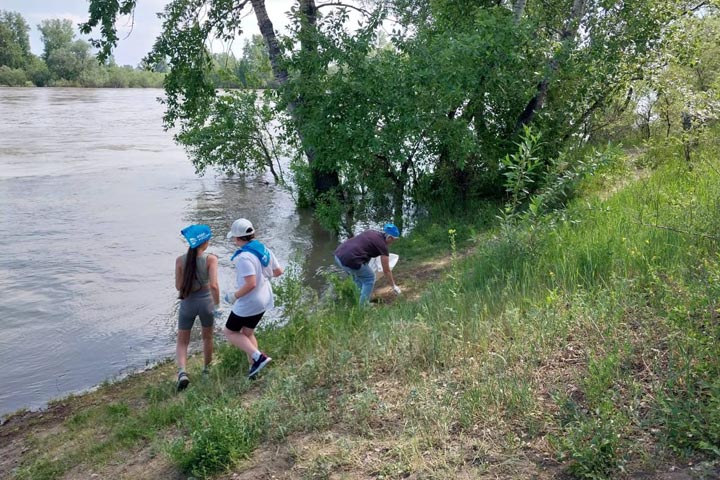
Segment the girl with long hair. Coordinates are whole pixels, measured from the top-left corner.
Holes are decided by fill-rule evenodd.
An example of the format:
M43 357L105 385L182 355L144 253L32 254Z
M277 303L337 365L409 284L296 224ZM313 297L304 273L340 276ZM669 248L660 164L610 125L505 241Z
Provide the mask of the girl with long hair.
M178 331L176 349L176 358L178 369L177 390L183 390L191 383L186 370L187 354L191 331L196 317L200 318L202 329L203 352L204 366L203 373L207 373L208 368L212 360L213 348L214 314L219 304L218 261L217 256L206 253L212 233L210 227L206 225L191 225L180 231L189 244L188 252L176 258L175 267L175 286L179 293L180 305L178 319Z

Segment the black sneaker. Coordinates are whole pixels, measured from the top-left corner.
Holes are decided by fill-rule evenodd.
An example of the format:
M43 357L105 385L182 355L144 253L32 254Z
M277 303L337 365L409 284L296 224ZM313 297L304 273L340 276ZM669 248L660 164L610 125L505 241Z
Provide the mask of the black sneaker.
M266 366L272 359L261 352L260 357L256 360L254 362L250 369L248 374L248 378L252 378L256 376L258 372Z
M177 391L181 391L185 389L189 385L190 381L188 376L186 372L181 372L178 374L177 387Z

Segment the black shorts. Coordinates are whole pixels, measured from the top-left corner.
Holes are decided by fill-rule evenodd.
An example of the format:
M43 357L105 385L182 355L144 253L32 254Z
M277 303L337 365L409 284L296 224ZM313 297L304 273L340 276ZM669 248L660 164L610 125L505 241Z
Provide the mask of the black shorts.
M246 317L242 317L235 314L232 311L229 316L225 326L230 330L236 332L240 331L244 327L251 329L255 329L257 325L263 316L265 312L262 312L258 314Z

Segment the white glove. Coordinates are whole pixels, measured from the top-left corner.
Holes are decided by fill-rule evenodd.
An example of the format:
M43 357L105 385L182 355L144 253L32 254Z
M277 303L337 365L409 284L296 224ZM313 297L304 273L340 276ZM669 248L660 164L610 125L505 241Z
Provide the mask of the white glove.
M399 286L393 284L392 289L396 295L400 295L401 294L401 290Z
M222 312L220 310L220 305L218 304L216 305L214 305L213 314L214 318L218 319L222 316Z
M237 298L234 291L228 291L224 293L223 298L224 301L229 304L234 304Z

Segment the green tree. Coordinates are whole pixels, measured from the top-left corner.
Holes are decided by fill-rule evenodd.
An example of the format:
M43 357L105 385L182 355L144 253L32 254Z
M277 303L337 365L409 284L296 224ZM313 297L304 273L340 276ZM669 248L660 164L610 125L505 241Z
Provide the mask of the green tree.
M49 55L46 61L47 67L51 74L51 78L72 81L78 80L84 71L89 67L92 62L92 58L90 54L90 45L86 42L82 40L75 40L68 46L63 46L52 50Z
M668 29L668 46L659 62L651 65L633 80L630 88L625 95L620 96L595 118L596 128L590 131L595 141L606 141L611 138L623 138L625 142L637 139L676 144L679 138L688 147L712 125L720 119L720 18L716 9L690 10Z
M687 12L706 2L681 0L549 0L541 2L482 0L377 0L341 7L338 2L318 4L313 0L298 0L290 15L290 34L278 37L262 0L173 0L163 12L164 27L149 59L169 59L170 71L166 79L166 125L179 127L178 141L194 141L198 136L184 134L213 126L215 141L245 137L233 129L256 129L264 122L235 120L234 115L256 115L257 109L220 108L227 100L216 92L212 81L213 57L206 47L212 39L233 39L248 8L254 10L273 75L273 89L263 98L286 134L285 145L296 146L294 169L301 202L315 205L325 212L345 212L347 230L357 214L382 208L391 209L400 224L405 202L457 204L461 209L478 197L506 195L501 159L515 153L527 125L544 140L537 147L538 171L553 179L559 154L583 144L605 110L627 94L633 80L661 61L671 28ZM135 0L112 2L90 0L90 19L82 28L86 32L99 25L105 37L96 43L105 57L117 41L113 28L115 15L132 11ZM378 26L389 16L394 17L394 31L379 49ZM363 14L359 27L348 29L350 8ZM527 188L543 188L542 174ZM238 170L248 169L248 164L236 159ZM202 158L194 157L196 165L207 165ZM197 155L207 155L208 149L198 148ZM224 162L232 159L226 156L213 161Z
M155 63L161 59L169 59L171 69L165 79L166 101L165 123L167 127L179 126L181 132L190 131L205 124L206 120L217 111L212 105L218 100L210 75L213 63L212 58L206 47L207 42L213 38L229 39L234 37L248 6L252 7L267 47L274 79L273 86L282 86L287 83L289 73L283 65L281 46L267 13L264 0L228 2L222 1L194 2L186 0L175 0L168 4L163 13L163 32L156 42L147 63ZM103 38L93 43L100 48L99 54L101 59L106 58L117 41L114 22L117 15L131 12L135 5L135 0L127 0L111 3L95 0L90 2L90 19L80 29L86 34L99 25ZM322 192L331 190L339 185L339 174L334 165L321 164L315 160L316 147L302 141L305 123L295 112L302 99L298 98L283 106L291 119L309 168L313 190ZM309 33L315 29L317 11L314 0L300 0L298 15L305 19L302 30ZM299 40L303 50L316 49L311 35L307 35ZM298 73L305 76L310 73L307 69Z
M242 85L248 88L265 88L273 83L274 78L264 39L261 35L254 35L249 39L245 40L243 48L242 56L237 65L237 75Z
M43 86L47 86L51 79L51 75L46 63L39 57L32 54L25 68L26 73L29 79L34 85L42 87Z
M716 121L720 118L720 17L708 15L686 17L676 30L677 39L667 58L667 63L648 79L647 84L654 94L653 106L658 116L656 123L665 136L687 134L689 129L696 130Z
M5 11L0 11L0 66L4 65L14 69L20 69L25 67L32 55L30 50L29 33L29 26L20 13Z
M198 171L202 171L208 166L214 166L228 173L239 171L259 173L269 171L278 184L285 184L283 170L279 157L287 154L287 146L273 121L275 114L266 103L260 102L256 92L245 90L232 90L221 96L212 104L212 108L208 116L209 121L204 124L193 124L192 128L185 129L179 136L179 140L186 148L190 154Z
M212 54L212 66L210 74L210 82L218 88L241 88L243 85L236 73L238 62L234 55L231 53Z
M23 69L14 69L9 67L5 65L0 65L0 86L24 86L28 79Z
M75 36L72 21L68 19L50 19L46 20L42 20L38 28L41 33L41 37L44 45L44 48L42 56L43 60L48 61L53 52L60 49L70 49Z
M76 40L72 21L68 19L50 19L42 21L38 26L44 46L42 57L46 64L51 80L63 80L71 82L77 82L86 70L94 67L91 63L90 44L83 40ZM87 72L84 77L92 76L91 72Z

